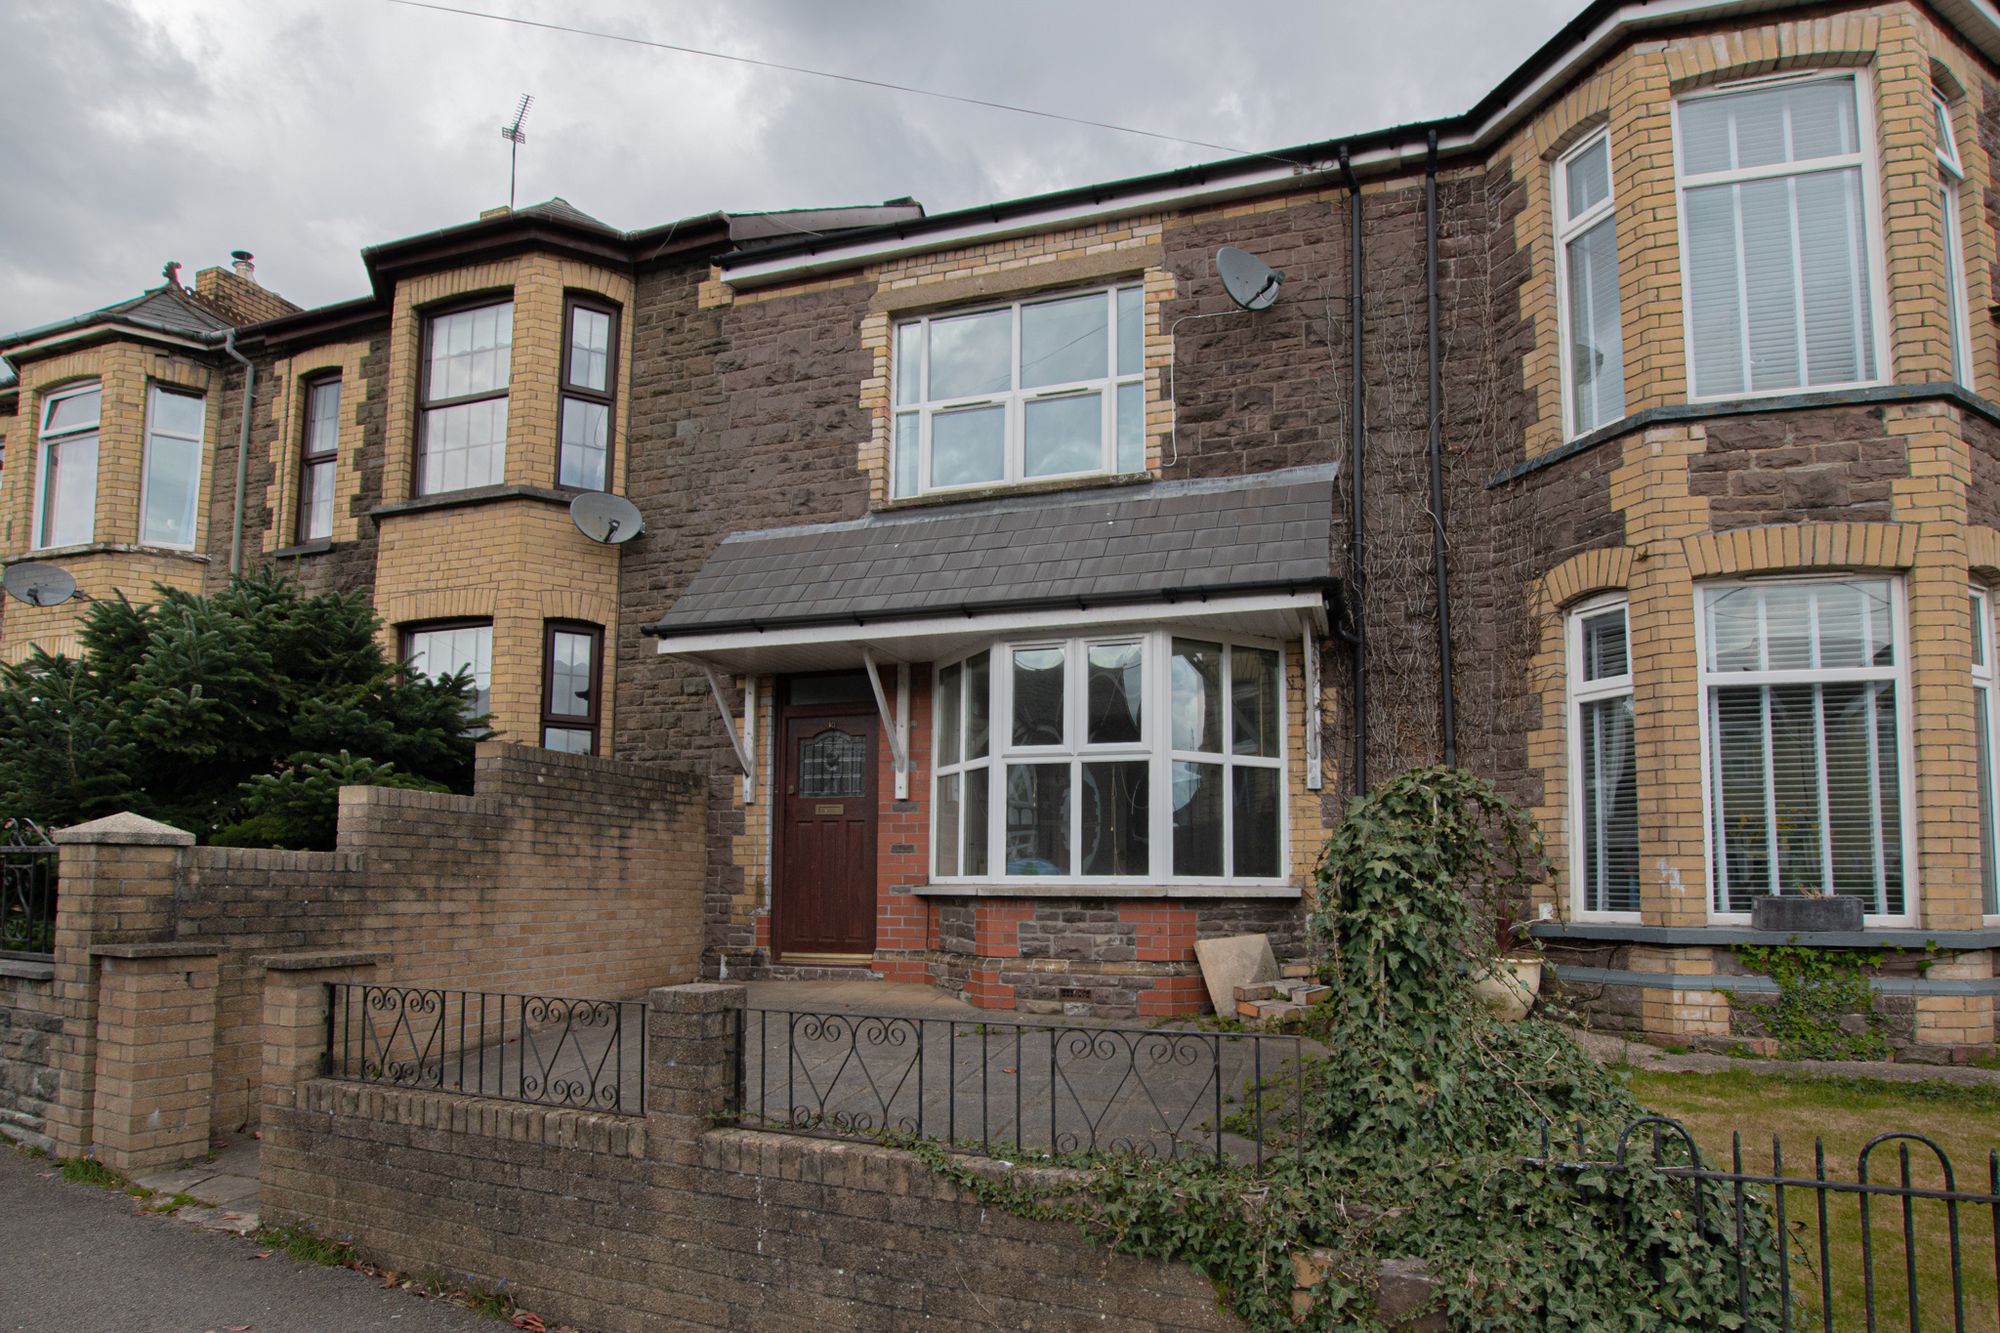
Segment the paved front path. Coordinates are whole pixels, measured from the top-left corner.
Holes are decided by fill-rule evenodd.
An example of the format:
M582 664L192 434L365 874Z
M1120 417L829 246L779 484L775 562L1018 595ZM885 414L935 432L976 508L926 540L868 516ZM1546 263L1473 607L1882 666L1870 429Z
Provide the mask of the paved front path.
M464 1309L394 1290L351 1270L300 1264L278 1253L259 1261L260 1246L173 1220L134 1214L133 1201L121 1193L61 1182L51 1164L0 1146L0 1330L33 1330L37 1333L218 1333L247 1326L251 1333L490 1333L506 1327Z

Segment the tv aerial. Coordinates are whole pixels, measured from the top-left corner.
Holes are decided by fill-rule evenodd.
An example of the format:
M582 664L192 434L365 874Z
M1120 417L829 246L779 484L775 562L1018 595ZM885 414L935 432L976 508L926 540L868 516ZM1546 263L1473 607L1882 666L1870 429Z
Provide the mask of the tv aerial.
M37 607L51 607L67 601L78 593L74 576L56 565L38 562L11 565L0 578L0 584L7 594L24 603Z
M1243 309L1253 312L1265 311L1277 301L1284 275L1249 252L1235 246L1223 246L1216 254L1215 265L1226 292Z
M512 122L500 128L501 137L510 142L510 173L509 206L510 212L515 205L516 175L519 147L527 142L522 126L535 98L531 95L524 94L520 97Z
M637 507L624 497L602 492L588 492L575 496L569 508L572 521L581 533L593 542L606 545L620 545L637 537L644 531L643 519Z

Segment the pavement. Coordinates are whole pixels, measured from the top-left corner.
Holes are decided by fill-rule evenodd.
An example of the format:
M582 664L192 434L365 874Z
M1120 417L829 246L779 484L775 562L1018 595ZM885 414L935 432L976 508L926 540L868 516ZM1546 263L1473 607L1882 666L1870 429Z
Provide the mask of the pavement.
M418 1296L345 1268L301 1264L278 1252L268 1253L249 1240L138 1211L134 1200L120 1192L62 1182L51 1162L0 1147L0 1330L68 1333L490 1333L506 1327L456 1306ZM234 1189L227 1173L212 1172L204 1178Z

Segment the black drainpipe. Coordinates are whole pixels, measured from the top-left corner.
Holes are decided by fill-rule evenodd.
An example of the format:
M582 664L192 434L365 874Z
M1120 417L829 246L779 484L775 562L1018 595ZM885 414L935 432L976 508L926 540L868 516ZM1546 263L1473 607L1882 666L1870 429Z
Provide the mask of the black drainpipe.
M1363 368L1363 224L1361 187L1351 165L1348 146L1341 145L1338 161L1350 193L1350 281L1349 285L1351 381L1350 497L1351 505L1346 627L1341 634L1351 644L1355 795L1368 791L1365 610L1365 541L1363 496L1365 428L1365 378Z
M1441 392L1438 276L1437 167L1438 135L1434 129L1428 135L1426 173L1426 210L1429 394L1428 452L1435 591L1438 609L1440 696L1444 764L1456 767L1457 757L1450 606L1447 582L1446 535L1441 455Z

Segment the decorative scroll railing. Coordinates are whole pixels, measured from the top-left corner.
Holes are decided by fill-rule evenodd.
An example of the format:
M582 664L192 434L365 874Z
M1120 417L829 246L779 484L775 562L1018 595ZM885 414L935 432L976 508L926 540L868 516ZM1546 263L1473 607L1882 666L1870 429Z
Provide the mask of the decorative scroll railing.
M32 820L10 819L0 823L0 954L41 958L53 956L58 895L58 850Z
M1594 1160L1579 1144L1554 1145L1544 1124L1540 1161L1580 1178L1590 1172L1651 1169L1676 1180L1700 1235L1724 1265L1724 1276L1735 1285L1740 1327L1789 1330L1993 1329L2000 1320L2000 1152L1989 1150L1982 1190L1961 1188L1951 1159L1935 1141L1921 1134L1888 1131L1868 1140L1857 1153L1851 1178L1831 1173L1823 1140L1814 1139L1810 1174L1788 1169L1782 1142L1772 1136L1768 1171L1745 1161L1742 1135L1733 1135L1728 1166L1706 1162L1687 1128L1669 1118L1645 1117L1625 1128L1610 1158ZM1777 1238L1779 1261L1758 1260L1754 1236L1760 1228ZM1700 1262L1701 1255L1682 1255L1681 1262Z
M552 1106L634 1115L645 1112L644 1043L645 1003L352 983L330 983L325 1072L332 1077L403 1087L438 1090Z
M736 1101L739 1122L750 1127L843 1138L926 1137L987 1154L1063 1156L1082 1152L1122 1152L1161 1159L1205 1155L1258 1167L1297 1144L1300 1073L1307 1049L1298 1037L1203 1031L1060 1025L752 1009L742 1011Z

